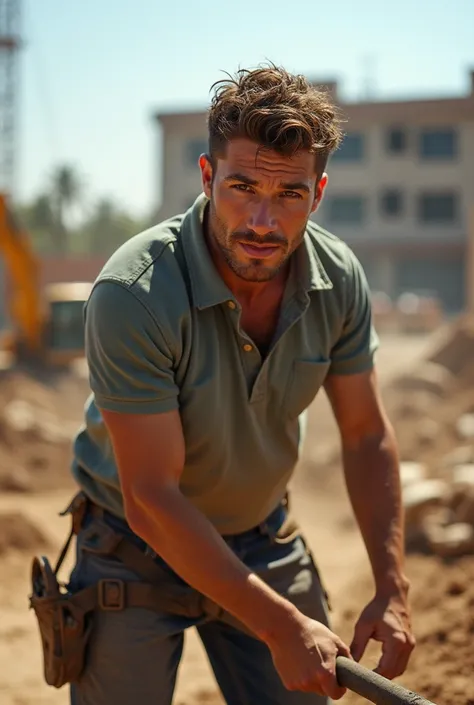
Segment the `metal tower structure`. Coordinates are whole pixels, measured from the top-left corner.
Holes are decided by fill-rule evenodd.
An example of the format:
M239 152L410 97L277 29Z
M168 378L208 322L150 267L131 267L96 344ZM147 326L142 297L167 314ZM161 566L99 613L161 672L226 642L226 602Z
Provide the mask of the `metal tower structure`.
M20 28L21 0L0 0L0 191L10 196L15 192L15 174L17 143L17 105L18 85L20 37Z

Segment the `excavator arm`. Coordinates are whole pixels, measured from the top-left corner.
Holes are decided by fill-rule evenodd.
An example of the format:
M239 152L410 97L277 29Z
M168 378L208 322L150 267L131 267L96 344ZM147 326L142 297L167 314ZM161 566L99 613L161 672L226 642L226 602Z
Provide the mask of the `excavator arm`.
M0 256L3 257L12 287L12 291L9 297L9 312L15 328L15 346L17 350L22 349L33 355L40 354L42 343L43 317L41 290L39 279L39 267L28 236L15 222L7 204L6 197L0 193Z

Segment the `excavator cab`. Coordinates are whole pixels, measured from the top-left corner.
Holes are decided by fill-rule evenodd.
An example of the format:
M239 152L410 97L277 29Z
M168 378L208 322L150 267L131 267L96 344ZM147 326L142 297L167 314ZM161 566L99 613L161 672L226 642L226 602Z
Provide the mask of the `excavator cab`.
M47 363L55 367L67 365L74 360L83 357L85 344L84 335L83 309L92 288L92 284L88 282L53 283L44 288L44 301L46 314L43 331L43 353Z

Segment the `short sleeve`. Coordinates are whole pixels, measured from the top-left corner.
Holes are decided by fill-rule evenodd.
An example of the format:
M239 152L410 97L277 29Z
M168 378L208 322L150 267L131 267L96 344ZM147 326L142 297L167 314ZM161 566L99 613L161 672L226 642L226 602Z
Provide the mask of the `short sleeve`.
M118 283L102 280L94 287L85 309L85 346L90 384L98 407L107 410L129 413L159 413L178 409L178 390L174 377L174 362L164 332L144 303L131 291Z
M330 374L340 375L361 373L372 369L374 365L374 356L379 344L379 340L373 325L370 289L364 272L360 263L353 253L349 250L350 257L348 269L346 296L346 308L344 325L340 336L332 349Z

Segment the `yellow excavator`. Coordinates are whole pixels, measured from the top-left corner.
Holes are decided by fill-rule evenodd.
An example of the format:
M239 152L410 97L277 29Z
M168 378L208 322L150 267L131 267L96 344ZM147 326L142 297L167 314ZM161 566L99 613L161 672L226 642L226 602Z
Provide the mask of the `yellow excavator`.
M12 325L11 329L0 334L0 351L4 358L8 360L7 366L23 361L37 363L51 367L63 367L84 356L83 306L88 297L92 287L91 282L72 282L58 283L41 286L40 277L40 267L28 234L17 225L8 206L6 196L0 193L0 257L4 263L7 274L9 294L7 297L9 313Z

